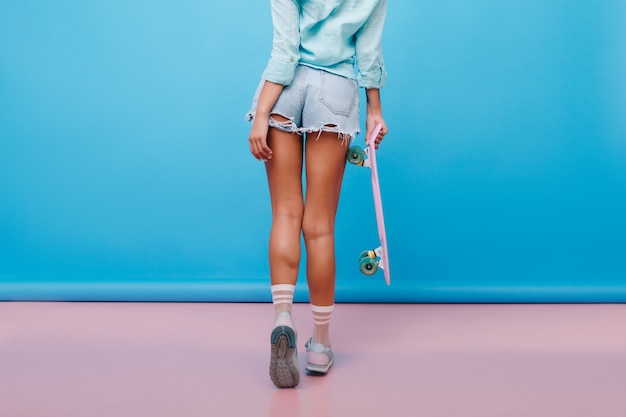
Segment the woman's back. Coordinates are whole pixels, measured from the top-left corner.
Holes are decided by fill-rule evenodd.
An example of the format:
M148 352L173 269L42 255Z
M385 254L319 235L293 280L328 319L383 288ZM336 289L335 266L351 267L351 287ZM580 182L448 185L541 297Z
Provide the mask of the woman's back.
M272 57L268 66L270 70L268 80L272 81L271 70L272 65L279 67L288 62L287 66L295 67L298 63L327 71L353 79L357 79L360 86L380 88L384 83L385 74L382 55L381 39L386 12L386 0L272 0L272 8L275 33ZM356 63L357 67L356 73L354 67Z

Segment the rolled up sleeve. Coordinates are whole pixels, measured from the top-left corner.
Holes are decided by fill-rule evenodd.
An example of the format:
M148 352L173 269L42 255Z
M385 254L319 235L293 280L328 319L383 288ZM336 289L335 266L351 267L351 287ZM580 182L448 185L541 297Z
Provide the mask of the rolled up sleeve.
M357 33L356 41L357 82L360 87L367 88L380 88L384 86L387 74L384 65L382 47L382 38L387 9L387 0L380 0L374 9L368 20L364 24Z
M297 3L293 0L271 0L272 19L274 30L271 56L262 76L265 80L279 84L288 85L292 82L300 58L299 49L300 44L299 21L299 8Z

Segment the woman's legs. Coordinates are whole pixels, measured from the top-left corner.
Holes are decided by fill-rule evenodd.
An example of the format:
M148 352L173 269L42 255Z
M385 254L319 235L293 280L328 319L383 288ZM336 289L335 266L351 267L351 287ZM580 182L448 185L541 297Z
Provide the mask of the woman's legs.
M275 321L271 336L270 378L277 387L282 388L295 387L299 382L299 374L297 357L296 334L291 316L294 289L297 277L301 254L300 241L303 212L302 177L303 151L303 140L300 135L284 132L271 127L268 132L268 145L272 150L272 158L266 162L266 167L272 207L272 223L269 246L269 256L272 298L275 312ZM273 116L278 121L283 120L278 116Z
M346 162L345 155L350 142L339 139L337 133L322 132L317 139L318 132L312 132L306 140L306 196L302 227L307 253L307 278L311 303L314 316L314 333L312 342L330 346L329 327L335 293L335 262L334 235L335 219Z
M300 135L285 132L270 127L268 135L268 145L273 151L272 159L266 161L266 169L271 199L272 211L272 224L269 243L269 260L271 281L272 285L288 284L292 285L296 284L301 254L300 241L303 212L302 178L303 150L303 140ZM291 312L291 302L275 303L277 313L284 311ZM281 121L280 116L271 116ZM282 300L286 299L283 294Z

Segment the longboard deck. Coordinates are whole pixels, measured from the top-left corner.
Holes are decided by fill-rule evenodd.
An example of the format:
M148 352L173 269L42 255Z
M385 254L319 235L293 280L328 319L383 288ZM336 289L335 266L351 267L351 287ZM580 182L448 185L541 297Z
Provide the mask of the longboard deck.
M367 145L369 149L368 156L370 160L371 176L373 196L379 237L381 246L381 268L383 269L385 280L387 285L390 285L390 269L385 227L383 209L376 158L375 140L383 125L378 124L375 128L370 137Z

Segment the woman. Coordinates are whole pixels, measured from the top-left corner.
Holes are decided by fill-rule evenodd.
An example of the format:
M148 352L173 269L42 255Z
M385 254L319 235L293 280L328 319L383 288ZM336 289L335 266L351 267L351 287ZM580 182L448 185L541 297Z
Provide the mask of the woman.
M272 224L269 242L269 256L272 298L275 312L275 324L271 334L270 378L277 387L295 387L299 382L295 327L290 313L301 255L300 236L302 231L307 253L306 273L315 330L306 345L308 371L326 374L333 364L329 327L334 306L335 278L334 226L345 165L345 155L351 140L359 133L359 87L365 88L367 100L366 137L378 123L384 125L375 141L377 147L388 131L383 119L379 90L384 84L386 73L383 63L381 42L387 4L387 0L271 0L274 33L272 52L248 116L253 123L249 137L250 150L254 157L265 162L272 207ZM306 168L306 195L303 199L302 173L303 163Z

